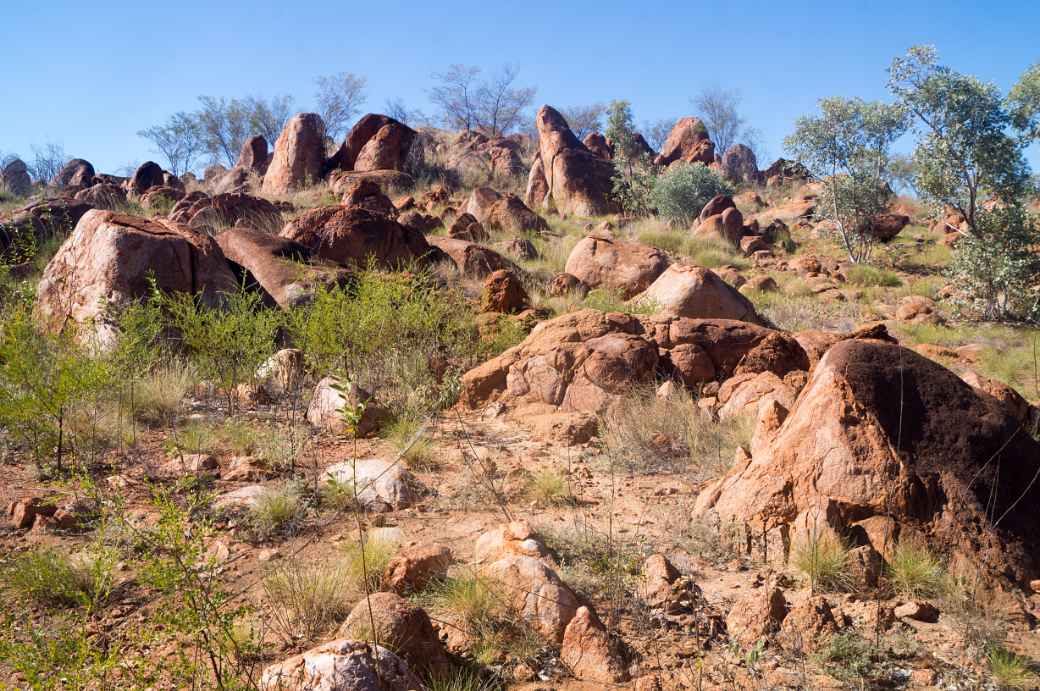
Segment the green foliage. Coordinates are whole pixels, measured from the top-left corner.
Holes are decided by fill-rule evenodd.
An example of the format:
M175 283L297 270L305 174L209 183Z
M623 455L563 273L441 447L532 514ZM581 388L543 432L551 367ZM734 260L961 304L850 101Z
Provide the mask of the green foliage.
M943 594L949 589L949 580L942 564L926 547L909 542L900 541L896 546L888 563L888 575L893 587L897 593L906 598L935 597Z
M848 268L846 275L849 283L862 287L896 287L902 285L902 282L898 275L890 271L867 265L856 265Z
M352 541L345 546L343 552L343 566L347 583L359 593L379 591L381 578L387 565L397 551L398 545L395 541L382 537L377 534L367 534L362 542Z
M905 56L894 59L890 68L889 86L907 110L914 114L918 130L922 136L914 155L918 190L930 201L957 209L964 215L972 232L977 230L977 213L987 193L1006 203L1016 202L1025 191L1028 178L1028 167L1023 156L1024 138L1016 138L1009 133L1014 126L1029 128L1035 114L1035 75L1031 69L1013 93L1011 103L1005 102L996 87L937 63L938 55L932 46L914 46ZM1014 108L1015 118L1008 109L1009 105Z
M256 502L251 506L246 519L250 536L257 542L267 541L287 534L299 526L306 513L306 506L297 488L291 485L279 488L269 488L257 497Z
M82 606L92 611L107 599L114 584L114 570L116 555L111 549L101 548L70 556L50 548L38 548L16 556L6 573L8 585L25 597L50 607L69 607Z
M705 205L715 196L724 194L728 195L733 193L733 187L713 171L699 163L690 164L683 163L671 166L654 180L651 196L651 203L659 215L678 227L690 227Z
M371 269L360 272L351 287L320 289L311 304L294 309L289 316L288 330L295 345L304 351L311 371L321 376L333 374L349 378L369 390L379 392L381 402L395 413L420 417L453 401L455 383L462 372L484 356L475 326L475 314L459 290L439 288L428 273L421 271L409 273L383 273ZM447 367L439 373L430 365L439 361Z
M875 669L872 645L853 631L833 635L815 654L815 660L829 674L835 678L848 683L860 682L874 673Z
M214 306L207 304L203 296L180 293L161 297L162 304L169 316L169 323L179 335L181 343L196 366L201 376L217 383L224 391L229 412L233 409L236 387L241 383L251 380L259 366L274 350L276 333L282 322L282 313L264 306L259 293L243 290L223 296L222 304Z
M1035 321L1040 319L1040 293L1037 288L1037 281L1040 274L1040 259L1034 250L1040 243L1040 230L1023 209L1016 205L978 213L976 233L963 236L958 241L949 271L950 277L962 293L956 302L968 315L990 320L1022 320Z
M821 115L813 117L801 117L796 122L795 132L785 139L785 147L824 182L823 190L817 208L817 214L834 225L845 250L853 263L868 261L876 240L870 232L871 219L887 210L893 194L888 182L889 148L906 130L906 114L902 107L858 99L828 98L820 101Z
M237 684L254 674L252 651L242 649L239 623L250 612L218 576L218 564L207 554L206 541L212 534L210 526L196 517L201 515L209 497L195 496L184 506L169 492L156 492L152 504L159 514L155 526L144 529L125 526L135 537L141 559L138 575L142 584L151 588L156 604L152 616L155 622L177 642L168 663L176 673L185 676L185 686L209 676L201 685L221 688L237 688Z
M45 334L36 330L28 307L18 306L0 325L0 424L25 447L29 448L41 473L66 473L65 456L78 440L70 430L70 422L78 407L84 406L107 388L111 380L110 369L105 361L89 353L77 343L70 330L58 335Z
M51 620L46 627L37 628L31 622L26 627L15 621L15 613L8 613L0 624L0 668L5 667L17 672L28 688L34 691L97 688L115 688L109 678L126 662L125 650L113 640L100 641L79 620L69 623ZM122 673L125 680L125 669Z
M649 216L653 210L651 197L654 186L655 174L649 155L639 147L630 103L622 99L610 103L607 112L607 125L605 137L614 144L614 158L613 195L626 213L638 217Z
M590 291L583 300L584 307L599 310L605 312L619 312L627 314L652 314L659 310L656 303L631 302L626 300L618 293L606 288L597 288Z
M1025 133L1031 140L1040 137L1040 62L1026 70L1008 94L1008 99L1014 126Z
M796 546L793 551L792 565L809 579L812 589L827 592L839 592L849 590L854 585L849 571L848 556L848 549L841 540L828 534L812 536Z
M1034 689L1040 682L1040 678L1032 668L1029 660L1002 647L996 646L991 649L987 655L987 660L993 679L1001 689Z

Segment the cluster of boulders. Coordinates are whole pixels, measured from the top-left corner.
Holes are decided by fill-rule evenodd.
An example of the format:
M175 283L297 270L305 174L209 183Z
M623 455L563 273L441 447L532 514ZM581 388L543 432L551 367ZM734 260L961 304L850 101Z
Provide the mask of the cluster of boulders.
M390 560L382 575L381 590L361 600L340 627L337 638L263 670L261 688L304 691L321 688L379 689L407 691L426 688L415 674L439 676L450 670L456 646L464 646L469 636L465 622L433 624L427 612L404 597L421 591L432 583L446 579L455 560L452 550L442 545L422 545L403 548ZM534 633L560 650L560 661L569 673L581 680L613 684L629 680L625 647L609 633L589 603L576 593L557 575L557 566L541 538L523 521L514 521L483 533L475 543L473 563L476 577L493 590L495 598Z

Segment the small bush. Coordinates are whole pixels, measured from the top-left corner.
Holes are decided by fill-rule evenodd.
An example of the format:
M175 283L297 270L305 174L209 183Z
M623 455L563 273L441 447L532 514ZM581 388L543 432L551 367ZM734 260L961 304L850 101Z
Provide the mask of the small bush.
M995 647L987 654L987 660L993 679L1001 689L1035 689L1040 682L1040 677L1030 667L1030 661L1002 647Z
M428 686L430 691L494 691L504 687L493 678L488 678L482 675L479 669L466 667L454 669L449 672L438 675L429 680Z
M563 579L571 586L592 599L617 601L621 597L631 593L640 571L641 555L636 547L598 530L587 524L562 529L543 527L540 531L547 546L553 551L560 565Z
M707 240L690 237L685 240L681 249L681 253L689 257L693 264L707 268L718 268L724 266L732 266L738 269L744 269L750 266L750 262L731 245L715 240Z
M105 600L110 592L114 582L115 554L110 550L106 549L69 556L50 548L39 548L17 556L10 567L7 576L8 585L24 596L46 606L59 607L87 606L92 608Z
M900 541L896 546L888 565L888 575L893 587L899 595L906 598L937 597L947 591L948 579L942 563L926 547L909 542Z
M276 333L282 323L282 314L278 311L264 306L259 293L243 290L224 296L222 305L212 307L203 301L202 295L177 294L162 297L162 304L170 316L170 323L179 335L183 346L196 365L201 376L218 384L224 392L229 413L234 407L236 387L241 383L251 380L260 364L273 352Z
M901 279L893 272L866 265L859 264L849 267L845 273L849 283L862 287L897 287L903 284Z
M714 197L721 194L732 194L733 188L713 171L701 164L678 164L670 167L654 180L651 201L659 215L677 226L689 227L698 216L705 205Z
M193 421L178 429L172 429L170 435L163 441L164 449L167 455L175 456L181 454L199 454L215 452L218 448L219 437L217 432L212 425L199 421Z
M814 657L817 663L829 674L836 679L849 683L855 683L873 675L875 669L871 644L854 632L834 634L817 652Z
M402 454L402 460L411 470L427 471L436 469L439 465L435 456L432 441L424 435L417 436L422 425L421 421L410 418L399 418L385 428L384 432L397 451Z
M599 310L605 312L618 312L628 314L652 314L660 310L655 302L631 302L624 299L616 292L603 288L596 288L588 293L583 301L584 307Z
M247 519L250 534L255 541L264 541L287 534L296 528L303 519L306 508L298 490L290 485L282 488L270 488L258 497L255 504L250 508Z
M287 642L295 643L301 640L312 641L327 633L332 626L350 613L352 602L348 579L342 566L333 561L306 561L290 560L267 573L263 580L264 602L270 607L272 628Z
M561 506L575 503L571 492L568 480L563 474L551 469L543 469L534 473L530 479L527 490L528 494L533 501L542 506Z
M792 562L795 568L808 578L812 588L826 592L838 592L852 589L853 581L848 569L848 550L841 540L829 534L823 534L806 540L794 548Z

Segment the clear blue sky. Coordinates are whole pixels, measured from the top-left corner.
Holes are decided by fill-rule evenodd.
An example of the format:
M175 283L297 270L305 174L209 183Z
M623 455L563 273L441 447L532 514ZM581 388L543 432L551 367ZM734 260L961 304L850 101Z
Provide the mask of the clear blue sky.
M409 107L430 111L426 96L431 74L454 62L494 68L508 62L520 68L520 84L538 87L536 102L564 106L622 98L631 100L638 122L690 113L690 96L711 83L740 91L747 120L762 132L766 151L775 158L796 116L813 111L817 98L834 95L886 98L885 70L891 58L915 43L935 43L945 63L1008 88L1026 67L1040 60L1040 2L890 1L605 3L577 2L381 2L190 0L175 3L0 0L0 151L30 155L30 145L52 142L110 172L155 156L135 133L179 110L193 110L198 96L293 95L299 110L311 110L315 76L348 70L369 78L367 110L380 111L387 98L401 97Z

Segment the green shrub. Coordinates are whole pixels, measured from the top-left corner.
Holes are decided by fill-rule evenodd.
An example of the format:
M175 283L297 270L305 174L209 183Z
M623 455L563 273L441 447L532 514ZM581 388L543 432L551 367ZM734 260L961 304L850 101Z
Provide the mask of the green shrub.
M29 308L18 307L0 323L0 423L23 447L29 449L41 473L65 474L67 457L77 441L69 424L79 408L97 402L111 387L111 371L106 362L79 345L71 328L57 336L36 331Z
M224 391L229 412L233 409L236 387L241 383L251 380L260 364L274 351L276 334L283 321L279 311L264 306L260 294L243 289L231 294L225 294L221 305L211 306L204 302L201 295L192 295L181 293L163 297L162 303L170 317L170 323L179 335L181 343L196 365L201 376L218 384Z
M854 632L834 634L814 655L815 661L829 674L835 678L848 683L860 682L865 678L873 675L875 668L871 644ZM857 683L857 687L862 685Z
M1001 647L995 647L987 654L987 660L993 679L1001 689L1035 689L1040 682L1040 677L1031 668L1029 660Z
M381 402L395 414L421 417L454 401L458 379L464 371L488 354L482 347L475 326L475 313L459 290L440 288L428 272L382 273L370 269L360 272L351 286L318 290L312 304L294 309L289 316L288 330L295 345L305 352L309 369L318 376L333 374L343 376L369 390L378 392Z
M584 307L599 310L605 312L619 312L627 314L652 314L658 311L659 307L655 302L632 302L624 299L618 292L605 288L597 288L590 291L583 300Z
M719 194L732 194L733 188L717 174L702 164L677 164L670 167L654 181L651 201L658 214L676 226L687 227L692 224L708 201Z
M543 506L559 506L573 504L574 500L567 477L560 472L550 469L544 469L535 472L530 479L527 490L529 496L536 503Z
M114 584L115 554L107 548L70 556L49 548L39 548L19 555L14 559L7 573L7 582L15 590L24 596L46 606L59 607L86 606L92 609L106 600Z
M345 546L343 554L343 564L347 582L359 593L379 591L382 575L387 565L397 551L398 545L395 541L373 534L367 534L362 542L352 541Z
M895 273L867 265L853 265L847 269L846 274L849 283L862 287L896 287L902 285L902 281Z

